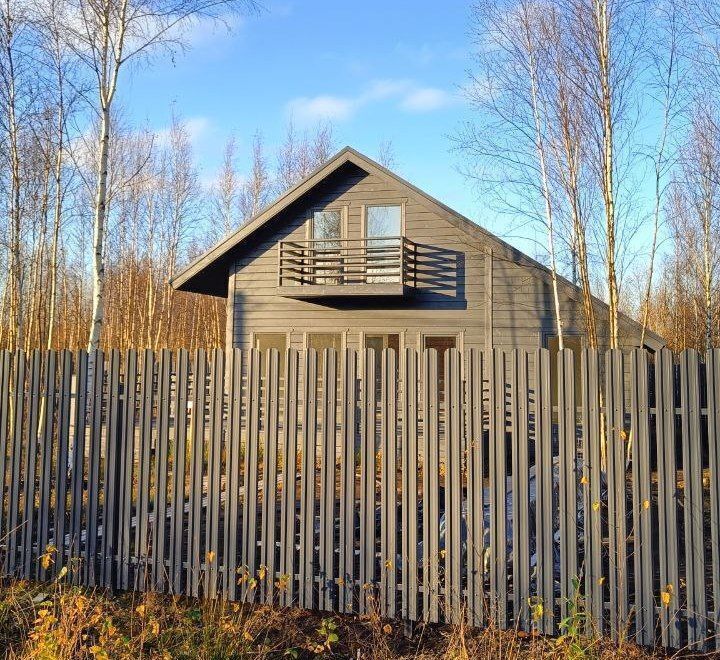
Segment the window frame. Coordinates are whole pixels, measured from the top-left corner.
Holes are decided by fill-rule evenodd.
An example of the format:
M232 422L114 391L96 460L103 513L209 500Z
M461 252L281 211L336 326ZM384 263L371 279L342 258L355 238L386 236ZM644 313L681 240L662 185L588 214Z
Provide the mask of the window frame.
M251 331L250 336L250 342L251 348L256 348L255 346L256 340L259 335L272 335L285 336L286 344L286 350L291 347L290 342L291 336L290 338L291 332L289 331L284 332L280 331Z
M421 354L424 349L425 338L430 337L449 337L454 336L456 339L456 349L463 353L464 353L464 339L465 329L452 331L452 330L443 331L441 330L435 330L428 332L421 331L418 336L418 350Z
M365 239L374 238L383 238L381 237L370 237L368 234L368 209L372 207L400 207L400 237L406 237L406 204L407 200L403 198L400 200L377 201L370 204L366 203L361 205L361 238Z
M319 331L314 329L312 330L303 331L303 350L307 351L309 347L309 336L315 334L326 335L324 334L340 335L341 341L340 351L343 351L347 346L347 330L332 329L325 331Z
M348 237L348 205L340 205L333 204L329 205L320 205L314 206L309 209L309 216L306 225L306 240L310 241L317 240L325 240L329 241L334 240L346 240ZM341 235L339 239L314 239L314 215L321 212L339 212L341 224Z

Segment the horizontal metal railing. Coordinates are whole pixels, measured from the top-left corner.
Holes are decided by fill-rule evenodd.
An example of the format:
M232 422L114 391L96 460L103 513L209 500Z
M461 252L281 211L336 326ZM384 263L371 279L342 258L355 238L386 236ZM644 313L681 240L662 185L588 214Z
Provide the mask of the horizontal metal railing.
M332 239L319 239L300 241L281 241L279 245L278 266L278 286L307 285L337 286L377 284L412 284L414 279L415 245L405 237L382 237L384 238Z

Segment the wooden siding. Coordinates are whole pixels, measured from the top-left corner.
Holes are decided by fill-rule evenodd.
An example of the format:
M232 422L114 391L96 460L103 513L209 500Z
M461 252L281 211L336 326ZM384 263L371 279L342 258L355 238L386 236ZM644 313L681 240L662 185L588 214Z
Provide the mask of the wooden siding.
M494 246L458 228L417 200L410 190L390 178L368 173L352 163L345 163L311 191L284 210L259 232L248 249L235 261L229 275L229 294L228 347L249 348L254 333L289 332L290 346L302 350L307 332L343 332L345 347L358 348L362 333L398 333L401 337L401 346L419 347L423 333L459 335L459 348L514 347L532 350L541 345L545 334L554 332L553 298L549 281L533 269L510 261L500 250L492 251L492 295L486 295L486 255ZM414 298L334 301L330 302L305 301L279 296L277 289L279 240L305 240L311 211L321 208L343 208L347 238L363 237L364 204L404 204L405 236L418 245L418 290ZM561 297L565 329L571 332L583 332L581 300L564 293ZM485 327L492 319L492 343L487 341ZM633 345L637 340L630 336L624 344Z

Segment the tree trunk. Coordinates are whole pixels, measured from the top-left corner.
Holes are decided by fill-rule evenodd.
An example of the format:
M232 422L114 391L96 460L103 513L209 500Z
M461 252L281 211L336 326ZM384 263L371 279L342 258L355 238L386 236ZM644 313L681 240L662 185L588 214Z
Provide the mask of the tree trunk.
M104 313L104 290L105 286L104 255L103 250L104 246L107 196L108 165L110 132L110 109L107 103L103 103L98 144L99 150L96 197L95 202L93 240L93 300L92 313L88 343L88 351L99 349Z

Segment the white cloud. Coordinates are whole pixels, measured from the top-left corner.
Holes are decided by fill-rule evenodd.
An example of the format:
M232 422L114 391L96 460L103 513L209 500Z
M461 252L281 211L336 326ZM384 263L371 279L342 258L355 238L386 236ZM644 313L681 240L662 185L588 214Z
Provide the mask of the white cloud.
M358 100L329 95L321 95L313 97L299 97L289 102L288 109L291 115L301 123L323 120L340 121L347 119L354 113Z
M400 106L405 110L412 112L427 112L439 109L447 106L453 103L454 99L452 95L444 90L436 88L427 87L413 90L402 99Z
M311 123L324 120L340 122L351 118L358 111L369 104L394 100L400 109L413 113L433 111L449 105L456 99L448 92L437 88L419 86L411 80L401 79L379 79L372 82L356 96L342 96L325 94L309 97L298 97L288 102L287 107L288 113L300 123Z

